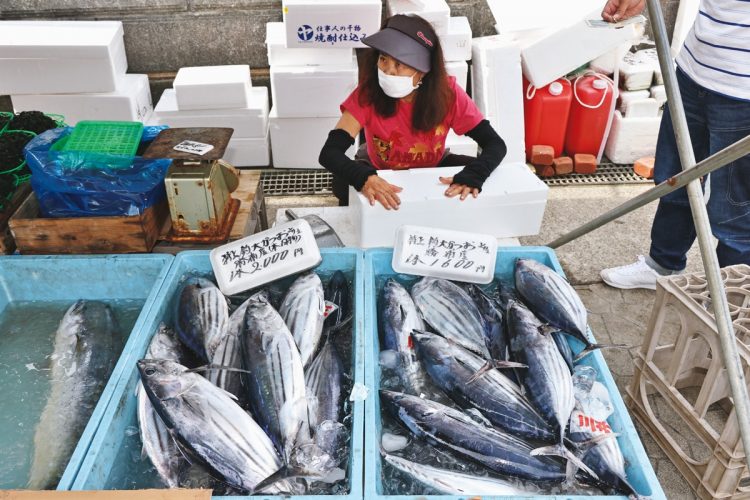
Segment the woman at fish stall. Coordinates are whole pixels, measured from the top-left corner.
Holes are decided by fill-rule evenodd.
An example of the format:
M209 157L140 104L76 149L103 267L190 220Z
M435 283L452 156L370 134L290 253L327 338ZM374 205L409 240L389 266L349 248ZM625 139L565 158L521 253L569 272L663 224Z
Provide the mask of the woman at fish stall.
M348 205L348 185L352 186L367 197L372 206L376 201L388 210L399 208L401 187L391 184L378 176L378 170L465 165L463 169L452 177L439 177L440 182L446 185L445 196L451 197L459 196L462 201L471 196L478 197L484 182L506 155L506 145L468 95L446 71L441 44L431 25L419 16L395 15L385 21L384 29L361 40L368 46L360 68L360 84L341 105L342 115L334 130L330 131L319 157L320 164L333 173L333 190L341 205ZM467 135L478 143L482 153L477 157L451 154L444 146L450 128L460 135ZM366 141L353 160L345 155L363 128Z

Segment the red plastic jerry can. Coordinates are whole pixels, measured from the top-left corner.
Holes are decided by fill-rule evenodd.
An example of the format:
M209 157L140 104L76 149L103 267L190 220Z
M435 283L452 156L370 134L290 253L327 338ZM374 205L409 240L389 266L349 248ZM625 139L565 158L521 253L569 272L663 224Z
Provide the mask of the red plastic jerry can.
M607 126L610 119L611 106L614 93L613 83L608 78L598 75L588 75L577 77L573 85L573 98L569 118L565 143L565 149L568 155L585 154L598 155Z
M558 157L562 155L573 95L571 83L565 78L559 79L542 88L536 88L524 78L523 87L525 92L524 99L525 140L527 161L531 161L531 148L535 145L550 145L554 150L554 156Z

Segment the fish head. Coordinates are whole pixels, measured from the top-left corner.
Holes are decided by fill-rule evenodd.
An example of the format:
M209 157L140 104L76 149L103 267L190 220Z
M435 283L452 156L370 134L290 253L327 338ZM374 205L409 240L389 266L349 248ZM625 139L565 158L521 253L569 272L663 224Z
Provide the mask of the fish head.
M159 400L169 399L185 392L193 383L190 378L185 376L187 369L182 365L174 361L169 360L149 359L141 359L137 364L141 379L148 392Z
M410 334L419 358L425 358L434 363L438 363L444 358L449 357L450 348L449 344L444 338L432 333L417 330L413 330Z

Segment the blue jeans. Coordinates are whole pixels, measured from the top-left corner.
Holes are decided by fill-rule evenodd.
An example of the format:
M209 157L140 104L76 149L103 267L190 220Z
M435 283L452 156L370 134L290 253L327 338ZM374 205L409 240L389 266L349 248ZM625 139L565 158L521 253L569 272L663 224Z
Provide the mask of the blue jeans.
M721 267L742 263L750 265L750 154L710 173L710 197L707 208L713 234L718 239L717 256ZM708 90L694 82L677 68L677 77L696 161L702 160L750 134L750 102L727 97ZM652 226L650 256L660 266L673 271L682 271L686 266L686 255L696 237L686 187L663 196L660 200ZM658 184L681 172L681 165L669 110L665 107L656 148L654 181Z

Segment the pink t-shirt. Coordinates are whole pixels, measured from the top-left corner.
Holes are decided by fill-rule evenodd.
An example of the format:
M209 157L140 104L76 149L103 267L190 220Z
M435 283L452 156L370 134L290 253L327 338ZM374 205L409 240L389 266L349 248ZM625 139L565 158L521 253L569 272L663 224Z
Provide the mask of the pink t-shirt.
M463 89L456 84L455 77L450 76L450 87L456 95L453 104L440 125L428 132L416 131L412 129L412 119L413 103L408 103L402 100L398 101L396 113L391 117L385 118L377 114L373 106L369 105L363 107L359 103L360 87L353 91L340 107L342 112L349 111L364 128L368 155L376 169L400 169L420 167L436 167L445 154L445 142L449 130L453 129L456 134L463 135L478 125L484 118L475 104Z

